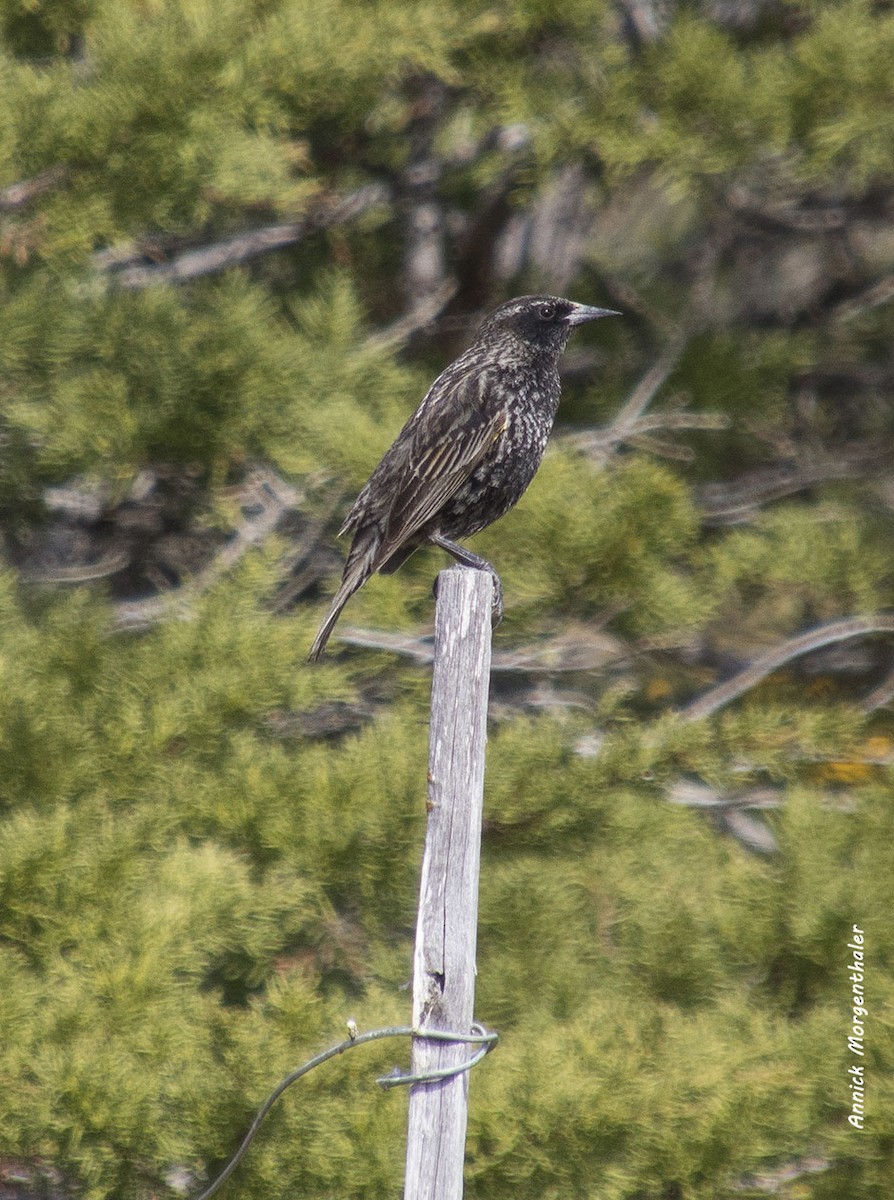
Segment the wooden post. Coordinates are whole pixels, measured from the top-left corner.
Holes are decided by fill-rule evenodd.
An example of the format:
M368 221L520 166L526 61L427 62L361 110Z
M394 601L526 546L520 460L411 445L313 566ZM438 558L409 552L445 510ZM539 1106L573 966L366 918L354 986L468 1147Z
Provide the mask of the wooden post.
M455 565L438 576L429 759L427 831L422 869L414 965L413 1026L469 1034L473 1018L481 826L491 642L492 577L486 572ZM411 1087L404 1200L462 1200L469 1074L465 1072L447 1079ZM475 1050L467 1044L414 1039L411 1073L425 1073L466 1061Z

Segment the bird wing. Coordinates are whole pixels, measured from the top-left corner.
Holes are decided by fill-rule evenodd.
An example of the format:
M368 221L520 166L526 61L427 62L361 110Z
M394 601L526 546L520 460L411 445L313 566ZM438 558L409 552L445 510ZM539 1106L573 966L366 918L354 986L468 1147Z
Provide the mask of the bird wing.
M486 407L487 383L479 367L452 379L441 397L431 392L380 465L388 474L393 496L381 544L376 554L376 569L438 513L462 486L506 430L508 417L504 405L495 410ZM393 451L398 461L387 462Z
M395 504L387 536L403 542L431 519L456 493L507 429L507 413L500 412L471 422L465 421L461 429L447 430L435 445L428 446L414 463L404 487Z

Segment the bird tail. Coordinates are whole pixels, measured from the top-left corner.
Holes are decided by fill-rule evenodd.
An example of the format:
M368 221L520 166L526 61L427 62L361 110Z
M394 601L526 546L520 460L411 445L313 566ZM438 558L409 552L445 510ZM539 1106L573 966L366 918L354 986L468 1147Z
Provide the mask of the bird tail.
M308 655L308 662L315 662L320 658L343 608L351 596L357 591L364 581L363 577L344 580L336 593L329 611L316 636Z
M378 548L380 540L373 530L365 536L358 534L348 556L341 583L334 597L329 611L313 643L308 656L308 661L313 662L319 659L326 645L343 608L352 595L369 579L376 569Z

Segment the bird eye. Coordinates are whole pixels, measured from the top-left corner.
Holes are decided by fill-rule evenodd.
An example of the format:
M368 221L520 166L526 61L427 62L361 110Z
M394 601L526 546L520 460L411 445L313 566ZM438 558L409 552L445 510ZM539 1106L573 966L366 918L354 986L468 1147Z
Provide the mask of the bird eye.
M538 313L539 319L543 321L549 321L553 320L556 314L556 309L554 304L550 303L544 303L539 306Z

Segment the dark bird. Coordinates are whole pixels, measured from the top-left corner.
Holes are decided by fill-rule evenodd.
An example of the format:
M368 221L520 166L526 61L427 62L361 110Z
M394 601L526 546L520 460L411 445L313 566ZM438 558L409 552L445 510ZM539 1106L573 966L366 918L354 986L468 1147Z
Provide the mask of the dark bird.
M339 533L354 534L342 581L308 656L311 661L318 659L347 600L376 572L392 574L422 545L438 545L462 564L494 574L497 618L502 611L501 587L491 565L455 541L473 535L502 516L522 497L540 465L560 400L558 361L575 326L619 313L550 296L525 296L503 303L483 321L471 346L437 378L359 494Z

